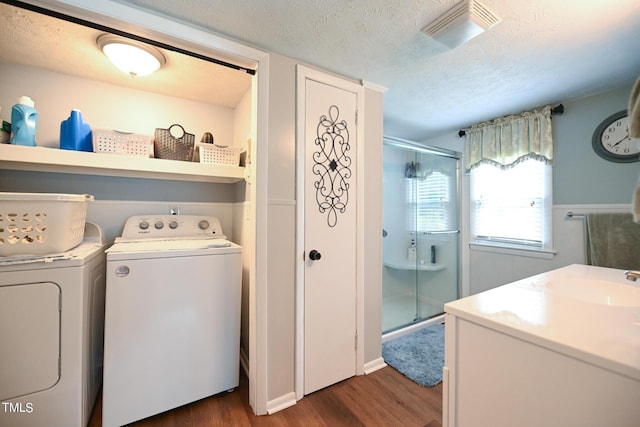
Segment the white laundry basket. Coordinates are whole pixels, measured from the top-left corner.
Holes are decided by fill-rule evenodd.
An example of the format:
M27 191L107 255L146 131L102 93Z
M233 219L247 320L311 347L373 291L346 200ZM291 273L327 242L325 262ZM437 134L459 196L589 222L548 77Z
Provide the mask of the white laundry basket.
M153 139L151 136L106 129L92 129L93 147L94 152L99 153L106 153L126 155L146 157L153 157Z
M87 202L94 200L93 196L85 194L81 195L44 193L20 193L0 192L0 256L31 255L43 255L60 253L68 250L81 243L83 239L87 208Z
M238 166L240 162L240 155L243 150L241 147L223 147L208 143L200 143L196 145L198 146L200 163L223 165Z

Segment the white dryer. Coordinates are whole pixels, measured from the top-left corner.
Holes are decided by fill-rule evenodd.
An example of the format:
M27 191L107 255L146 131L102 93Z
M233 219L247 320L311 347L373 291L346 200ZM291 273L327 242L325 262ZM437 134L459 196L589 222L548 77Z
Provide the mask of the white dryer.
M133 216L127 220L122 234L107 251L107 282L106 289L104 382L102 407L103 427L120 426L237 387L239 383L240 314L241 304L242 248L226 239L218 219L214 217L183 215Z
M101 230L94 224L86 223L84 242L66 252L53 255L0 257L0 426L23 427L83 427L87 425L101 384L103 338L105 276L105 253Z

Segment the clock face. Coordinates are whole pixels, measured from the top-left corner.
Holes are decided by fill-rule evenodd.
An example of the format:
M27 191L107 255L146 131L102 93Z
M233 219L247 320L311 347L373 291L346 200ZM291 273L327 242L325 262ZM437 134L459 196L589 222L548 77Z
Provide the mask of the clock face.
M628 111L624 110L614 114L603 121L598 127L594 133L592 143L595 152L602 157L608 160L618 162L632 162L640 160L640 140L631 138L630 139L627 112Z

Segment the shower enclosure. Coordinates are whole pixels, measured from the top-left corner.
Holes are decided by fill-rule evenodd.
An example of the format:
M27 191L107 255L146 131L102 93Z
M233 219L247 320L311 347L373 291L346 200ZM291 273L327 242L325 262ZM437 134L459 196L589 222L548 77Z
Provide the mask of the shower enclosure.
M460 251L459 212L459 156L454 152L421 146L406 141L385 137L383 157L383 276L382 331L386 333L418 323L443 313L445 303L457 299L459 295L459 255Z

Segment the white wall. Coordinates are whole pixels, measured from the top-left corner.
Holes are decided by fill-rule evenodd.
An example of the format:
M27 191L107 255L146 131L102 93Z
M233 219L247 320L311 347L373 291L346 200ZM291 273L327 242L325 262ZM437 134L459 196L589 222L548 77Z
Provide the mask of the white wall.
M252 100L251 89L245 93L243 97L234 110L233 141L228 141L224 139L216 139L215 143L219 145L231 145L247 149L247 141L251 138L252 128ZM225 138L224 133L220 137Z
M363 336L365 371L373 370L380 367L381 360L382 282L382 213L383 197L382 192L383 170L383 146L382 142L383 130L383 93L373 89L365 89L365 142L363 172L365 178L363 185L365 221L364 226L364 261L365 265L364 282L364 331Z
M551 259L539 258L523 255L514 255L513 252L502 253L498 251L472 250L470 258L471 284L470 294L473 294L537 274L572 264L586 264L585 227L585 220L581 218L567 218L567 212L580 213L613 213L630 212L630 205L556 205L553 209L553 229L555 254Z
M82 112L83 118L93 129L113 129L153 136L156 128L167 128L175 123L182 125L187 132L195 135L195 141L199 142L204 132L211 131L222 145L231 145L234 140L234 110L230 108L141 91L101 82L53 72L38 68L5 63L0 63L0 104L5 120L9 121L11 108L20 95L27 95L35 101L35 107L38 112L38 126L36 141L38 146L59 147L60 123L68 118L71 109L78 109Z

